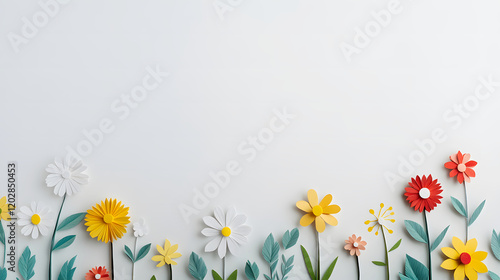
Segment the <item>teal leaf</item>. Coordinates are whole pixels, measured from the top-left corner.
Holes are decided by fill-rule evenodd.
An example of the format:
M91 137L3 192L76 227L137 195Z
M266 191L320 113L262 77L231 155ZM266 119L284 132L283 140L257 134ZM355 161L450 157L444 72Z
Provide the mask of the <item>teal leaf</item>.
M265 242L262 250L262 254L264 258L270 265L276 261L278 260L278 256L280 248L279 243L274 241L274 238L272 234L271 235L270 233Z
M128 258L133 262L135 262L135 258L133 253L130 248L126 245L124 247L124 251Z
M29 280L30 279L35 275L34 268L36 261L36 256L31 256L31 252L29 247L26 247L21 256L18 263L19 267L19 271L21 275L25 280Z
M499 261L500 259L500 234L497 234L495 230L493 230L491 244L491 248L494 255Z
M453 197L451 197L453 207L454 207L457 212L461 215L465 217L467 217L466 211L465 208L461 202L457 199Z
M410 278L406 276L401 273L399 273L400 280L417 280L419 279Z
M135 262L139 261L140 260L146 256L149 252L151 247L151 243L148 244L143 246L139 251L136 257Z
M495 273L491 271L488 271L488 273L491 279L494 280L500 280L500 276Z
M285 233L282 240L283 246L285 250L290 248L294 246L297 242L299 237L299 232L297 228L296 228L291 231L291 233L288 229Z
M228 280L236 280L237 278L237 270L236 270L232 272L227 279Z
M469 226L473 224L476 219L477 219L484 207L486 200L484 200L474 211L469 220L468 226L469 224Z
M62 221L57 228L57 231L70 229L76 226L85 218L86 212L82 212L82 213L73 214Z
M293 264L294 260L294 256L292 256L287 260L283 254L282 257L282 263L281 268L282 276L282 280L284 280L287 278L287 274L289 274L293 268L294 266Z
M250 280L257 280L257 279L259 276L260 272L258 267L256 263L254 262L253 264L248 261L246 263L245 269L245 273L246 277Z
M309 255L304 247L301 244L301 249L303 256L304 261L309 275L311 280L317 280L313 270L311 261Z
M52 249L54 251L65 248L71 245L74 241L76 237L76 235L71 235L63 238L56 243Z
M5 232L2 224L0 220L0 241L4 246L6 241L5 235Z
M333 271L338 260L338 257L336 257L325 272L325 273L321 279L322 280L328 280L333 272Z
M400 245L402 241L402 239L401 239L397 241L391 248L388 252L391 252L397 249Z
M386 266L386 263L381 261L372 261L372 263L378 266Z
M6 268L0 268L0 280L6 280L7 278L7 272Z
M72 280L76 269L74 266L74 263L76 259L76 256L74 256L70 261L66 261L63 265L61 269L60 273L58 277L58 280Z
M275 270L276 272L277 263L278 265L278 260L275 261L275 262L270 265L271 274L274 274Z
M428 241L425 231L421 225L415 222L409 220L405 220L404 222L406 227L406 229L411 236L417 241L424 243L427 243Z
M450 226L447 226L439 235L435 240L432 245L431 248L431 252L435 250L440 244L445 236Z
M214 279L215 280L225 280L214 270L212 270L212 275Z
M199 280L203 280L205 277L207 273L207 268L203 259L196 254L196 253L192 252L190 256L188 268L190 273L195 279Z
M428 280L429 278L429 271L427 267L420 262L413 258L408 255L406 255L405 268L405 275L411 279L424 280Z

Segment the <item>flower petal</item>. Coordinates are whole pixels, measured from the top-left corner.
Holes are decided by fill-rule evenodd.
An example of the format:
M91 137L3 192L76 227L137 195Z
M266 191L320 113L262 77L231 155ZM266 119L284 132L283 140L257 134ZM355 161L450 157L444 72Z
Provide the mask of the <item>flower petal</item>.
M466 246L466 251L471 255L476 251L477 247L478 244L477 239L473 238L473 239L468 240L465 246Z
M478 278L478 274L474 269L472 263L467 264L469 265L465 265L465 273L468 279L469 280L477 280Z
M218 223L223 227L227 226L226 225L224 212L222 208L218 206L214 210L214 216Z
M211 228L205 228L200 232L205 236L210 237L219 235L220 233L221 235L221 231Z
M218 247L222 239L222 236L217 236L217 237L211 240L205 247L205 252L210 252L215 251Z
M453 237L452 239L452 243L454 247L457 251L460 254L467 251L466 248L465 244L457 237Z
M214 217L210 216L205 216L207 217L203 217L203 220L207 226L211 227L218 230L222 230L223 227L222 226Z
M465 266L461 264L455 269L454 275L454 279L457 280L464 280L465 276Z
M313 207L318 205L318 196L316 191L312 189L311 188L308 192L308 200L312 208Z
M300 220L300 225L304 227L306 227L310 225L315 219L315 216L313 214L307 213L309 214L305 214Z
M470 264L476 272L480 273L484 273L488 272L487 266L483 263L479 261L473 259Z
M311 212L312 210L312 209L309 203L305 201L301 200L296 203L297 208L298 208L303 211L306 212Z
M441 267L447 270L455 270L459 265L460 264L459 261L452 259L446 259L441 265Z
M455 249L448 247L445 247L441 248L442 252L448 257L452 259L457 260L460 256L460 255Z
M316 230L321 233L322 232L325 230L326 226L324 221L323 218L319 217L316 217L315 220Z
M339 225L338 224L338 220L334 217L330 215L321 214L323 215L319 216L327 223L330 225L335 226Z
M218 248L218 254L221 259L225 257L226 256L227 248L227 237L223 237Z
M340 206L336 205L331 205L329 206L324 208L323 211L326 214L335 214L341 211L341 210Z
M326 208L332 201L333 197L331 194L327 194L321 201L319 204L322 208Z
M478 252L474 252L471 256L472 260L477 261L482 261L487 258L488 253L483 251L476 251Z

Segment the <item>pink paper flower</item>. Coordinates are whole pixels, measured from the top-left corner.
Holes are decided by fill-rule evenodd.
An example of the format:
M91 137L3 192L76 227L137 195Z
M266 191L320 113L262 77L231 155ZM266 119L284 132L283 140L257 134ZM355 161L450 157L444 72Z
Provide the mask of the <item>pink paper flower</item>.
M366 250L365 246L367 245L367 242L362 240L361 236L357 237L357 236L353 234L352 236L347 239L349 240L345 240L346 245L344 247L345 250L350 251L350 255L353 256L355 253L357 257L361 254L360 250Z
M471 155L467 153L462 154L459 150L458 153L450 156L450 162L446 162L444 166L448 169L451 169L449 176L452 177L457 176L457 179L460 184L464 182L464 179L466 182L470 182L470 177L474 177L476 176L475 172L472 168L476 166L477 162L470 159Z

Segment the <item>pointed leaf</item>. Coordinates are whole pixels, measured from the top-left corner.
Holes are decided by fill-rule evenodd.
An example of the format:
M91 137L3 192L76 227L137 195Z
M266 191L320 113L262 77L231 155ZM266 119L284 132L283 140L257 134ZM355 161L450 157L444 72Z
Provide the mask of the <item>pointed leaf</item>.
M189 264L188 268L190 273L195 279L199 280L203 280L205 277L207 273L207 268L203 259L196 254L196 253L192 252L189 260Z
M321 279L322 280L328 280L333 272L334 269L338 259L338 257L336 257L325 272L325 273Z
M312 267L311 261L309 255L304 247L301 244L301 249L303 256L304 261L309 275L311 280L317 280Z
M272 234L268 234L270 235L267 237L262 250L262 254L264 258L270 265L276 261L278 260L279 250L280 250L279 243L275 242L274 238Z
M294 246L297 242L299 237L299 232L297 228L296 228L291 231L291 233L288 229L285 233L282 240L283 246L285 250L290 248Z
M143 246L139 251L135 260L135 262L139 261L140 260L146 256L149 252L151 247L151 243L148 244Z
M212 270L212 275L214 279L215 280L225 280L214 270Z
M58 277L58 280L72 280L73 278L74 273L76 269L73 266L76 259L76 256L74 256L70 261L66 261L63 265L61 269L60 273Z
M254 262L253 264L248 261L246 263L245 269L245 273L246 277L250 280L257 280L257 277L258 279L260 273L257 264Z
M236 280L237 278L237 270L236 270L232 272L227 279L228 280Z
M494 255L499 261L500 259L500 235L495 232L497 231L493 230L491 244L491 248Z
M491 279L494 280L500 280L500 276L499 276L493 272L492 271L488 271L488 273Z
M391 248L388 252L391 252L397 249L400 245L402 241L402 239L401 239L397 241Z
M461 215L465 217L467 217L466 211L462 203L457 199L453 197L451 197L453 207L454 207L457 212Z
M76 235L69 235L71 236L67 236L58 241L54 246L52 250L54 251L65 248L71 245L74 241L76 237Z
M7 272L6 268L0 268L0 280L6 280L7 278Z
M486 200L484 200L474 211L469 220L469 226L473 224L476 219L477 219L484 207Z
M386 263L381 261L372 261L372 263L378 266L386 266Z
M150 280L157 280L155 276L153 275Z
M417 279L410 278L406 276L401 273L399 273L400 280L419 280Z
M133 262L135 262L135 259L133 254L130 248L126 245L124 247L124 251L128 258Z
M427 238L426 233L422 226L415 222L409 220L405 220L404 223L405 223L406 229L411 236L417 241L424 243L428 242Z
M435 240L432 245L431 248L431 252L435 250L440 244L445 236L450 226L447 226L439 235Z
M413 258L406 254L405 272L407 276L420 280L428 280L429 278L429 271L425 265Z
M25 280L29 280L30 279L35 275L34 268L36 262L36 258L35 255L31 256L31 252L29 247L26 247L21 256L18 263L19 267L19 271L21 275Z
M86 214L86 212L82 212L82 213L73 214L62 221L57 228L57 231L70 229L76 226L85 218Z

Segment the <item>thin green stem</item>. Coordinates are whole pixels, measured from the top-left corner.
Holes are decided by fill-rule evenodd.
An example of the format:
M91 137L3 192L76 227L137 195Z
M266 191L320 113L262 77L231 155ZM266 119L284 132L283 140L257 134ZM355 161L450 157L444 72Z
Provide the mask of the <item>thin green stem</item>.
M468 241L469 231L469 216L468 205L467 190L466 186L465 181L463 181L465 197L465 201L466 223L466 242Z
M169 280L172 280L173 279L172 272L172 265L170 264L168 264L169 276Z
M432 280L432 268L431 249L431 243L429 229L427 218L427 212L428 211L424 210L424 216L425 228L427 236L428 258L428 262L429 276L429 280Z
M356 254L357 271L358 276L358 280L362 279L360 277L360 267L359 258Z
M138 237L135 238L134 253L134 258L135 258L137 251L137 249ZM132 270L132 280L136 279L135 278L135 261L133 261Z
M320 236L318 231L317 234L317 280L318 280L322 279L320 277L321 273L320 266Z
M387 243L384 229L382 226L381 232L382 230L382 235L384 240L385 254L386 271L387 275L387 280L391 279L390 278L389 260L387 245Z
M64 194L63 198L58 214L51 241L51 244L49 252L49 263L48 276L48 280L51 280L52 278L52 257L53 249L55 241L55 237L56 233L59 223L60 216L65 202L66 196L66 194Z

